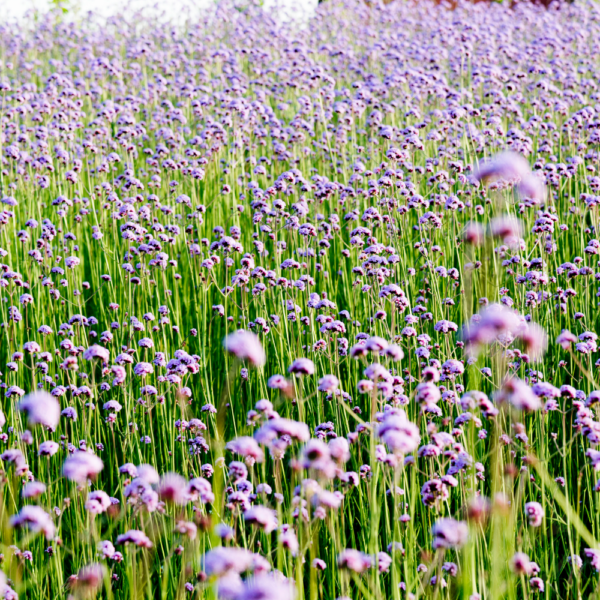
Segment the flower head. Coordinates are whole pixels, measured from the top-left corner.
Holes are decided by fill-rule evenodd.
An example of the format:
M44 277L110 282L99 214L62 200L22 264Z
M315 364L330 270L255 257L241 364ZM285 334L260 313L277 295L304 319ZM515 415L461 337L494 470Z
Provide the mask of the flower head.
M246 360L252 365L256 367L260 367L264 366L266 359L265 353L258 337L251 332L243 330L239 330L225 337L223 344L225 350L232 354L237 358L241 360Z

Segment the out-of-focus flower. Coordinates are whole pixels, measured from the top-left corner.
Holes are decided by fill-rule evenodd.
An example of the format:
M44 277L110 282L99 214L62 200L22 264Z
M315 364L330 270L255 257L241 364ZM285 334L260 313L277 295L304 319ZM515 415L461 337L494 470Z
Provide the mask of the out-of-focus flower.
M43 533L47 540L54 539L56 528L51 518L41 507L33 505L25 505L17 515L13 515L9 521L10 525L15 528L26 527L30 529L33 533Z
M310 359L304 358L299 358L294 360L291 366L289 367L288 372L297 375L310 375L314 374L315 369L314 364Z
M529 525L533 527L539 527L542 523L544 516L544 510L541 504L537 502L529 502L525 504L525 513L528 519Z
M103 461L97 455L82 451L77 451L65 460L63 467L63 474L66 478L79 484L85 484L88 479L94 479L104 467Z
M433 544L433 549L446 548L459 548L465 544L468 538L468 527L466 522L456 520L452 518L443 518L436 521L432 528Z
M54 430L58 424L60 417L60 406L56 398L44 391L39 390L31 393L21 399L18 406L20 410L27 414L28 422L31 426L39 424Z
M542 404L540 399L533 391L531 387L521 380L515 377L510 377L503 385L499 392L496 393L495 398L496 402L500 403L505 402L509 402L515 409L530 412L538 410L542 408Z
M124 534L118 536L116 540L117 545L124 545L131 544L136 546L146 548L151 548L153 544L146 534L139 530L130 530Z
M377 434L390 449L394 453L403 455L412 452L418 448L420 441L420 435L418 427L408 419L405 412L401 409L394 409L385 413L382 421L377 428Z
M265 353L258 337L253 333L243 330L239 330L225 337L223 344L225 350L232 354L237 358L241 360L246 360L252 365L256 367L262 367L266 361Z
M367 570L371 565L371 561L370 557L355 549L345 549L338 555L337 562L339 568L348 570L357 573L361 573Z
M110 355L109 350L99 345L93 345L84 352L83 357L84 359L89 361L97 359L108 365L110 359Z

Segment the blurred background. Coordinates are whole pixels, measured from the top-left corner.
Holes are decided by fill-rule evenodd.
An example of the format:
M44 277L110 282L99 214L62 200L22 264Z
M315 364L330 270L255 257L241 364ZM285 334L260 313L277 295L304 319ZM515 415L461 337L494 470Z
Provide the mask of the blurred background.
M172 0L157 2L153 0L0 0L0 20L24 17L29 12L38 11L45 12L52 8L61 8L69 14L79 14L91 11L104 16L112 16L147 7L171 15L176 21L181 15L216 4L218 0ZM305 18L315 10L319 0L263 0L259 2L266 10L284 18L288 17ZM248 0L239 0L240 6L247 4Z

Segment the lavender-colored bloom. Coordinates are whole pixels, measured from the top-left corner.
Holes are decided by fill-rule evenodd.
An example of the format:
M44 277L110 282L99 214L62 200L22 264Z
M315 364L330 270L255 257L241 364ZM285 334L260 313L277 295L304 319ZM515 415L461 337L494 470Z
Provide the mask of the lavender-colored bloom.
M91 563L81 568L78 573L75 581L72 587L79 596L86 597L91 597L96 595L102 586L103 582L107 575L107 570L105 565L98 563Z
M402 349L399 345L394 344L390 344L384 351L384 355L388 357L392 360L396 362L401 361L404 357L404 353Z
M512 216L504 215L506 216L495 217L490 221L489 230L490 235L495 238L501 238L504 243L514 247L516 242L523 234L523 227L520 220Z
M43 456L52 456L57 453L59 449L59 444L53 441L49 440L41 443L38 450L38 455Z
M136 470L137 476L139 479L150 485L157 484L159 483L160 478L157 471L152 465L146 464L142 464L137 466Z
M93 345L84 352L83 357L84 359L89 361L97 359L101 360L104 364L108 364L110 359L110 355L109 350L101 346L97 345Z
M243 436L227 443L225 448L245 458L251 458L255 461L261 463L264 459L264 453L254 438L246 436Z
M312 567L320 571L324 571L327 567L326 562L321 559L317 558L315 559L314 559L312 563Z
M371 561L370 557L355 549L345 549L337 556L337 563L339 568L348 570L359 574L371 567Z
M543 202L546 195L544 183L533 174L532 174L528 163L523 156L514 152L507 151L499 154L490 161L479 166L474 175L477 180L482 181L486 183L499 180L509 183L517 184L520 197L531 200L536 204Z
M255 434L254 437L259 444L270 444L275 439L283 436L287 436L298 441L305 442L310 438L310 431L308 427L305 423L300 423L289 419L279 418L268 420Z
M143 548L152 548L153 544L146 534L139 530L130 530L124 534L118 536L116 540L116 545L124 545L131 544Z
M456 520L452 518L442 518L437 521L432 528L433 544L433 549L446 548L459 548L465 544L468 538L468 527L466 522Z
M102 491L98 490L89 493L87 500L85 504L85 509L94 514L100 514L105 512L111 505L111 501L109 495Z
M189 499L187 494L188 482L181 476L175 473L167 473L161 477L158 486L158 494L161 499L167 502L178 505L185 505Z
M333 459L341 463L347 462L350 458L350 450L348 441L342 437L338 437L329 441L328 445L330 454Z
M49 515L40 507L33 505L25 505L18 514L11 517L9 521L10 525L15 528L26 527L30 529L33 533L43 533L47 540L54 539L56 528Z
M252 365L256 367L260 367L264 366L266 359L265 353L258 337L253 333L243 330L239 330L225 337L223 344L225 350L232 354L237 358L241 360L246 360Z
M36 353L41 351L41 349L38 343L30 341L31 342L28 342L24 343L23 348L24 351L31 354Z
M46 392L42 391L35 391L21 399L18 406L20 410L27 413L28 421L30 425L40 424L54 430L58 424L60 417L60 405L54 397Z
M538 410L543 406L539 398L528 385L516 377L512 377L506 381L501 389L495 396L495 400L500 403L505 402L509 402L515 409L530 412Z
M282 390L284 392L288 392L292 389L292 385L283 375L277 374L270 377L267 384L269 388Z
M516 575L524 575L528 576L532 575L532 564L527 554L522 552L518 552L512 557L511 564L512 568Z
M600 550L596 549L586 548L584 551L585 556L590 559L591 565L596 572L600 572Z
M293 583L275 575L267 574L259 574L246 580L240 594L236 596L236 600L294 600L296 597L296 591Z
M465 242L471 245L478 246L482 245L485 238L485 229L480 223L474 222L468 222L463 231L462 236Z
M420 435L418 427L410 421L403 410L399 409L395 409L387 412L377 429L377 434L392 452L399 454L407 454L417 449L420 442Z
M187 494L191 501L195 501L198 500L204 504L211 503L214 501L214 495L212 491L212 487L209 481L201 477L197 477L189 481L187 489Z
M565 350L569 348L572 343L577 343L578 340L576 336L567 330L563 330L558 336L556 340L556 343L561 346Z
M500 304L492 304L481 312L470 324L463 328L463 338L469 348L476 352L479 350L480 346L492 343L501 335L510 334L515 334L522 325L520 318L514 311L507 308Z
M115 549L113 543L107 540L99 542L97 546L98 554L104 558L112 558L115 553Z
M384 351L389 345L387 341L382 338L377 336L372 337L367 339L363 347L368 351L370 351L378 354Z
M82 451L77 451L67 458L63 466L63 475L68 479L82 485L86 483L88 479L94 479L104 467L103 461L99 457L94 454Z
M299 549L299 544L298 539L294 530L290 527L284 525L280 534L278 538L279 542L284 549L290 552L291 556L297 556Z
M143 378L153 373L154 371L153 364L145 362L140 362L135 365L134 370L134 374L139 377Z
M245 548L229 547L218 547L212 549L204 555L204 569L208 576L221 576L231 571L238 573L243 573L251 568L255 555Z
M534 502L529 502L525 504L525 513L528 519L529 525L533 527L539 527L542 523L544 516L544 510L541 504Z
M250 508L244 512L244 520L248 523L254 524L268 534L276 529L278 525L275 511L261 505L257 505Z
M315 369L314 364L310 359L304 358L298 358L293 361L292 365L288 368L288 372L297 375L301 375L305 376L314 374Z
M548 337L545 330L535 323L531 323L520 329L518 336L523 346L523 348L533 360L540 360L546 352L548 344Z
M46 485L41 482L33 481L26 484L23 488L21 494L22 498L35 498L45 493L46 491Z
M533 577L530 581L530 587L534 590L543 593L545 589L545 587L544 583L542 579L538 577Z
M338 388L339 384L339 380L333 375L326 375L319 380L318 389L323 392L330 393L334 391Z

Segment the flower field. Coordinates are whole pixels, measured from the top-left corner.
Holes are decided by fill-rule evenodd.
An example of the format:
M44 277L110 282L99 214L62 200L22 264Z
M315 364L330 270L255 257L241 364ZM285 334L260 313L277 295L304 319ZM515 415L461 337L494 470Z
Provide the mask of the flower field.
M329 0L304 22L284 22L265 9L224 2L175 23L151 10L106 20L87 15L40 14L0 27L0 598L305 600L600 598L600 317L600 6L590 2L549 6L460 3L451 10L427 2L380 5Z

